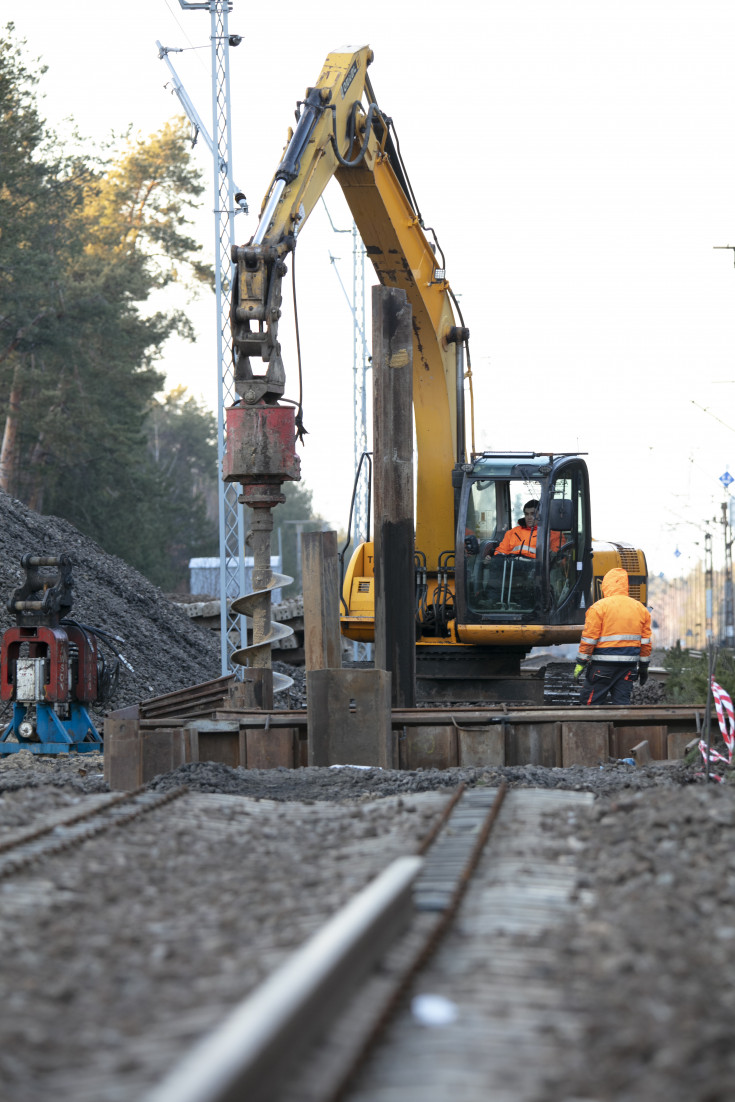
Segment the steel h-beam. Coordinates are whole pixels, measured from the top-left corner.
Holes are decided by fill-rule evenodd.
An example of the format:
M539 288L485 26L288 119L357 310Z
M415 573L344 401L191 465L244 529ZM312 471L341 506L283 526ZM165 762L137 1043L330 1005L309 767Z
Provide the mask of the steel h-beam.
M414 707L416 698L416 664L414 586L413 445L413 343L412 310L404 289L376 286L372 292L373 342L374 531L375 553L375 668L390 671L392 675L391 696L393 707Z

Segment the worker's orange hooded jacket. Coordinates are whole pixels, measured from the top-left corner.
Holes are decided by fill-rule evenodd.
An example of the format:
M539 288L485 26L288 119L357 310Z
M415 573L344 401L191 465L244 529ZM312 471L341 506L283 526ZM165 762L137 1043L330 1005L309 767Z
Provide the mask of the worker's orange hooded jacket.
M520 555L524 557L536 558L536 551L538 527L534 525L530 530L525 524L519 524L508 531L494 553L502 555ZM551 531L550 536L551 551L558 551L561 545L562 533L558 531Z
M652 644L651 615L642 603L628 596L628 574L623 568L613 568L602 579L602 597L587 610L577 661L591 659L595 661L615 663L647 663L650 659Z

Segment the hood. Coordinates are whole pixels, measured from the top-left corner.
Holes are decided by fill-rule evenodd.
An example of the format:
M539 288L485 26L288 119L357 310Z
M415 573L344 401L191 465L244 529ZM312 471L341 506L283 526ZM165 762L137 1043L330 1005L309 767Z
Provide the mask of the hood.
M601 586L603 597L609 597L619 595L628 595L628 574L623 568L614 568L607 572L603 578Z

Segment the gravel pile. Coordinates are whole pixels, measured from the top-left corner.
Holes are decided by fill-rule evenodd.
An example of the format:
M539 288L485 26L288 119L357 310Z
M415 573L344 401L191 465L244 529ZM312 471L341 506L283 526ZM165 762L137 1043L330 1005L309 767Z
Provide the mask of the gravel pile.
M196 625L157 588L122 560L107 553L63 519L37 514L18 501L0 491L0 634L15 624L15 618L6 609L7 602L26 577L19 563L23 554L57 555L66 553L73 557L74 599L70 617L87 625L100 628L124 640L116 645L133 670L122 668L117 689L107 707L115 709L220 676L220 649L218 635ZM115 660L111 648L102 648L107 659ZM92 718L99 719L102 714L98 708Z
M187 764L153 779L147 787L162 791L185 785L193 791L261 798L282 802L331 802L372 799L453 788L463 783L468 786L496 786L504 781L509 787L533 787L589 791L601 798L615 793L665 789L675 798L682 787L701 783L698 764L674 763L651 763L642 768L622 762L612 762L595 768L579 766L550 769L538 766L519 766L499 768L454 768L445 770L429 769L411 771L353 767L248 770L211 762ZM0 758L0 792L22 788L51 786L69 788L81 794L108 791L103 775L103 759L100 753L36 757L27 750Z

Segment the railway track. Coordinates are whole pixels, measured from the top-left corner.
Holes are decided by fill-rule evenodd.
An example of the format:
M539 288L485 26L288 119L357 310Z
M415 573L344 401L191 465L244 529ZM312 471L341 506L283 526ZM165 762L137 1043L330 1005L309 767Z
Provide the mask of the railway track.
M290 804L178 790L173 800L165 793L138 792L122 797L103 795L83 797L65 791L41 795L32 788L5 793L0 800L0 929L4 962L0 977L0 1014L4 1043L0 1051L0 1078L3 1102L32 1102L50 1097L77 1102L136 1101L168 1072L199 1037L215 1027L237 1002L254 990L293 952L397 857L414 851L440 818L448 796L439 792L354 805ZM57 804L48 815L40 805Z
M163 807L184 794L188 790L182 786L164 793L150 792L143 788L119 795L101 795L87 797L85 809L74 812L63 811L49 814L40 825L0 840L0 879L6 878L39 862L73 848L109 829L123 826L145 814Z
M405 981L442 912L411 908L410 926L372 970L352 986L357 995L307 1048L273 1097L274 1102L376 1102L461 1098L463 1102L547 1102L598 1097L600 1090L640 1102L659 1097L684 1102L705 1097L707 1084L733 1082L727 1018L731 971L733 804L729 786L672 785L664 772L651 792L622 783L588 813L589 793L514 787L508 792L456 915L407 990ZM0 984L2 1101L140 1102L165 1085L182 1059L267 984L328 920L355 899L399 856L439 853L441 821L451 807L445 790L406 797L348 799L344 804L292 804L190 791L54 852L39 853L0 876L0 932L4 948ZM0 793L0 852L62 838L115 798L56 787L15 788ZM440 1023L429 1025L419 1004L427 997L453 1012ZM488 811L491 790L472 789L462 797L484 800Z
M503 1102L531 1099L548 1068L549 1051L542 1038L552 1016L558 1025L558 989L538 983L539 957L522 945L513 951L502 940L509 932L522 938L558 921L567 913L574 879L574 867L551 868L539 845L544 814L569 814L592 801L586 793L511 792L503 817L504 789L461 792L453 802L422 863L406 857L396 863L313 938L146 1097L145 1102L223 1102L240 1097L252 1102L334 1102L338 1100L404 1102L408 1098L445 1100L451 1092L469 1102L491 1099ZM406 999L428 985L430 1005L455 1009L458 1020L442 1038L418 1024ZM503 965L494 962L495 981L488 989L476 979L501 945ZM504 831L490 858L482 858L492 828L498 817ZM456 925L460 904L469 887L470 908ZM444 938L455 943L438 953ZM509 1076L508 1051L515 1073Z
M559 1067L559 1035L570 1047L580 1044L585 1021L569 1009L555 956L545 939L573 912L576 877L574 853L558 851L546 817L573 817L593 800L588 794L514 790L510 792L463 904L461 913L412 988L413 999L406 1001L368 1061L342 1096L346 1102L398 1102L410 1098L439 1102L453 1097L466 1102L531 1102L550 1097L545 1090L549 1074ZM443 999L454 1015L438 1025L427 1024L420 1008L422 998Z
M508 1003L534 1026L528 1052L538 1046L539 1014L527 1005L539 985L524 983L523 972L539 963L503 945L503 930L527 931L562 915L575 870L551 865L539 844L544 814L568 814L593 799L588 794L478 788L343 805L288 804L177 790L58 798L63 803L37 822L31 806L24 816L24 792L11 793L10 828L0 819L0 926L6 966L0 981L0 1017L6 1042L0 1054L0 1075L6 1102L33 1102L53 1096L60 1102L220 1102L237 1097L302 1102L406 1098L405 1066L430 1065L437 1039L406 1010L410 991L448 992L455 1004L463 995L456 977L477 976L499 937L504 965L476 1006L477 983L471 982L450 1047L477 1046L476 1017L496 1006L488 1034L498 1039L493 1060L501 1060L509 1039L503 1029ZM447 1081L456 1090L445 1051L436 1085L429 1074L415 1098L446 1098ZM512 1097L488 1094L486 1081L477 1099Z

